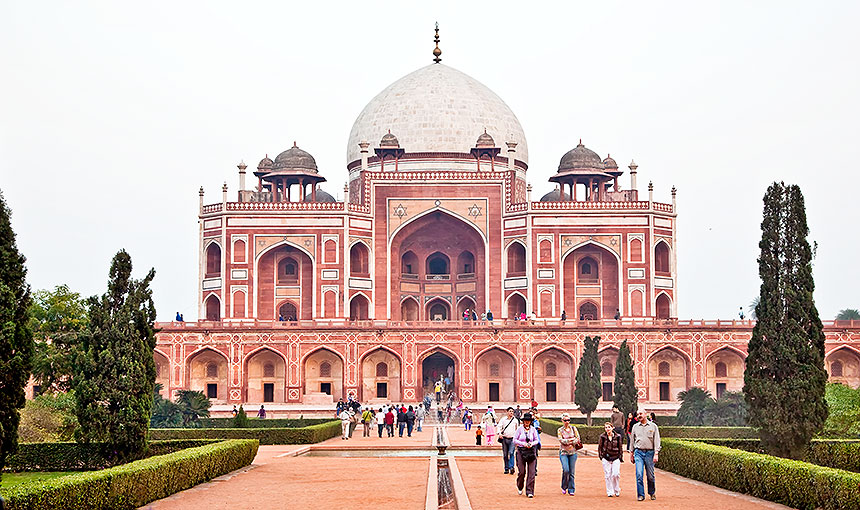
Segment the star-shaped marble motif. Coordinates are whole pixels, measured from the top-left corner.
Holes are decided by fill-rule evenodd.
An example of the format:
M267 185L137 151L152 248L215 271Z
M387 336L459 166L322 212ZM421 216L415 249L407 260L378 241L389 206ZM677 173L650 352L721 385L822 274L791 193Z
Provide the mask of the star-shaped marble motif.
M398 204L395 208L393 212L394 216L395 216L401 219L407 215L407 208L402 205L403 204Z
M474 204L474 205L470 207L468 211L468 215L477 219L477 217L481 215L481 208L476 204Z
M573 243L571 239L570 238L566 238L565 240L564 238L564 245L568 247L572 246Z
M307 239L304 241L304 245L307 247L311 247L311 246L313 243L313 241L309 239Z
M618 242L617 238L613 237L610 241L610 245L615 246L619 243Z

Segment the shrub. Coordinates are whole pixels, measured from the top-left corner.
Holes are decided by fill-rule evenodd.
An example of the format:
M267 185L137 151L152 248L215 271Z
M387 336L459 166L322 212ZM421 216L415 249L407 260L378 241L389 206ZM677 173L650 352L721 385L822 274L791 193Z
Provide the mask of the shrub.
M743 439L753 439L758 440L755 429L747 427L695 427L673 426L659 426L661 438L679 438L702 439L712 438ZM576 425L578 431L584 444L597 444L599 437L604 431L603 426L592 426ZM556 435L558 429L563 423L554 419L542 418L540 422L542 433Z
M6 468L10 471L87 471L107 468L114 465L113 456L104 443L93 443L87 444L71 442L56 442L54 443L21 443L16 454L8 456ZM147 456L163 455L187 448L196 447L216 442L219 440L200 439L190 440L152 441L148 443Z
M22 484L6 491L7 507L11 510L88 510L133 509L251 464L259 447L257 441L221 441L220 442L145 459L103 470L66 476L34 484Z
M860 508L860 474L816 465L809 463L743 451L701 442L668 439L663 442L658 467L688 478L697 480L729 490L750 495L800 509L846 510Z
M247 428L300 428L312 425L331 422L333 418L318 418L314 419L302 418L296 419L290 418L264 419L252 418L248 417L247 424ZM234 418L203 418L198 421L201 428L245 428L234 426Z
M151 430L151 438L156 439L256 439L262 445L285 444L310 444L320 442L338 436L341 431L340 421L328 421L324 423L300 428L262 428L256 427L242 428L156 429Z
M854 389L838 383L832 383L827 385L825 398L828 404L829 414L821 432L822 437L850 437L855 438L860 436L860 389Z
M232 428L247 428L249 420L245 411L241 404L236 415L232 420Z
M803 461L826 467L856 472L860 472L860 441L840 440L814 439L807 448ZM701 442L757 453L765 453L765 449L757 439L708 439Z
M74 408L75 402L72 393L59 393L55 395L49 394L40 395L33 400L28 400L21 412L21 419L19 427L19 440L23 443L65 441L71 440L77 424Z

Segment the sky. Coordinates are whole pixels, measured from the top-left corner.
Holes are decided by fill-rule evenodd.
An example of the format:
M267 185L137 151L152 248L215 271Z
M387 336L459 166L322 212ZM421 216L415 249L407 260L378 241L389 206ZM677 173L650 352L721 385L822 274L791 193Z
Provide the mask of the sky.
M65 284L86 296L105 292L110 259L122 247L131 253L137 276L155 267L154 296L159 320L169 320L180 310L188 321L196 317L198 188L204 186L206 203L219 202L222 182L235 197L240 159L253 167L265 155L273 156L297 143L314 156L327 181L323 188L342 200L347 136L356 117L368 101L393 81L432 62L433 24L439 21L443 63L471 75L497 93L516 113L525 131L530 151L528 177L536 198L555 187L546 180L556 171L560 157L578 143L617 160L623 170L635 158L641 193L653 180L656 201L669 202L671 186L678 188L678 314L681 319L732 319L758 295L757 255L764 190L774 181L799 184L805 195L811 242L818 243L814 268L817 307L825 321L844 308L860 308L858 205L860 147L857 124L860 114L859 2L557 2L406 3L376 2L41 2L5 0L0 7L0 189L12 211L18 246L28 260L28 280L35 290Z

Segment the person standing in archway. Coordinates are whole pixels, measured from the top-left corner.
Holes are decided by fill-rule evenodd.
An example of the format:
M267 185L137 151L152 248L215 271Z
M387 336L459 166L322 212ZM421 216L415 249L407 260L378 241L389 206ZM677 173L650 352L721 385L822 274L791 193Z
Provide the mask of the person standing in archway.
M434 391L437 405L440 404L441 400L442 388L442 384L441 380L436 382L434 387Z

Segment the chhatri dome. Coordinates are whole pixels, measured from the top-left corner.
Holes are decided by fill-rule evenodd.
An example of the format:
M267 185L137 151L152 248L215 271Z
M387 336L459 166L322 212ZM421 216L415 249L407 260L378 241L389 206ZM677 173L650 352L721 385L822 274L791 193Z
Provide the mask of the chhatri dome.
M528 146L522 126L513 112L500 97L475 79L457 70L439 63L434 63L406 75L387 87L367 104L355 121L349 137L347 149L347 164L361 159L359 142L368 141L372 144L390 132L396 134L400 147L408 153L425 152L458 153L468 154L475 145L476 135L485 132L504 150L505 142L512 141L517 143L516 159L528 163Z

